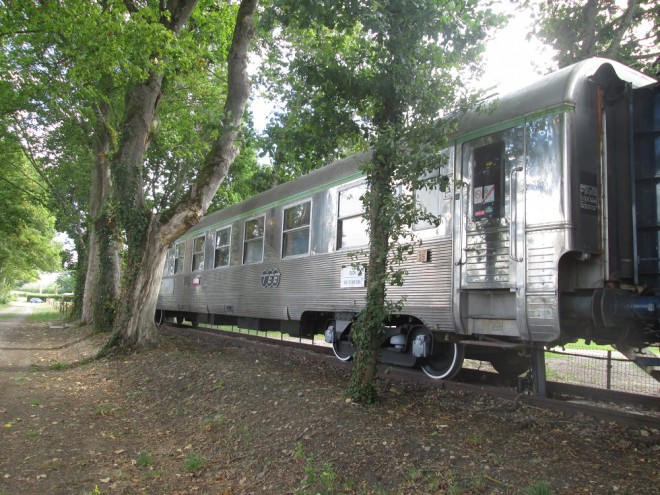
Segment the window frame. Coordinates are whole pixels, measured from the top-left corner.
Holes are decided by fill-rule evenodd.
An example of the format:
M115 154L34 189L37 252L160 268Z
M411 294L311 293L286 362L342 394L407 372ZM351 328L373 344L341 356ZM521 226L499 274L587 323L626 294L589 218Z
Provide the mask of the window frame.
M232 233L232 227L230 224L229 226L216 229L215 234L214 241L214 245L213 268L222 268L230 266L231 262L231 255ZM217 254L218 250L223 248L227 248L227 264L217 265ZM225 231L229 231L228 239L228 243L218 246L218 234Z
M507 182L507 172L509 165L506 155L507 135L502 132L493 134L499 138L477 146L472 145L469 162L472 185L470 221L475 223L485 221L490 223L503 221L507 216L506 208L507 194L506 186Z
M165 262L163 272L163 277L174 275L175 261L175 247L173 246L167 249Z
M454 180L453 159L452 149L445 149L439 153L447 156L447 162L442 165L435 167L421 177L425 180L430 179L436 179L440 176L445 176L449 179L446 188L443 192L439 187L418 189L413 190L414 200L417 208L422 207L438 218L440 224L436 225L420 219L419 221L412 225L412 230L417 233L440 228L442 223L448 223L449 219L447 216L449 208L446 202L453 199L453 184ZM428 206L427 199L435 197L437 201L431 210Z
M340 215L341 201L341 194L351 189L355 189L365 186L365 192L367 192L367 183L364 179L357 182L343 186L337 192L337 222L336 245L337 250L345 250L361 248L368 246L369 242L368 235L365 243L346 246L342 245L342 237L343 235L342 222L348 220L353 220L357 218L362 218L366 228L367 223L366 222L364 207L358 196L358 201L360 201L361 207L360 213L356 214L342 216Z
M185 268L184 264L185 258L185 241L176 241L173 247L174 251L173 275L175 275L184 272ZM181 256L178 256L178 248L182 246L181 252Z
M312 197L303 200L283 206L282 208L281 241L281 259L287 259L299 257L309 256L311 252L311 239L312 227L313 205ZM304 230L308 230L307 239L307 248L306 252L297 254L285 255L284 251L285 245L285 238L287 234L303 231ZM285 229L286 217L286 211L304 204L309 204L309 222L305 225L287 229Z
M202 234L192 238L191 249L191 272L196 272L203 271L205 267L205 259L206 237L206 233ZM202 246L201 251L196 251L195 248L196 241L200 239L202 240ZM196 256L199 256L201 253L201 268L196 268L195 266Z
M261 214L245 219L243 223L243 233L242 256L242 265L263 263L264 259L265 244L266 224L266 214ZM249 239L250 240L246 239L247 223L258 219L262 219L263 223L263 231L261 236ZM246 261L246 248L249 243L255 243L260 240L261 242L261 256L259 261Z

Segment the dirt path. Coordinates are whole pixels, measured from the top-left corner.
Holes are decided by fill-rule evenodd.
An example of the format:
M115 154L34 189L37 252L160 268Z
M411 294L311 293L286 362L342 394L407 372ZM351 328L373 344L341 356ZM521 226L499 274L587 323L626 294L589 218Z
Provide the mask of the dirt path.
M32 312L32 304L25 302L12 302L9 307L0 310L0 370L10 371L29 367L31 356L31 350L22 350L14 346L23 340L17 335L26 319Z
M511 404L475 394L442 391L388 380L381 382L382 402L368 409L351 403L343 396L349 373L301 353L253 349L202 336L172 335L157 349L74 365L92 354L105 340L104 336L90 337L88 328L53 328L44 324L26 324L3 333L3 348L33 348L15 369L0 371L0 495L198 494L220 495L285 494L409 495L422 494L452 495L507 494L658 494L660 432L630 428L528 408L513 409Z

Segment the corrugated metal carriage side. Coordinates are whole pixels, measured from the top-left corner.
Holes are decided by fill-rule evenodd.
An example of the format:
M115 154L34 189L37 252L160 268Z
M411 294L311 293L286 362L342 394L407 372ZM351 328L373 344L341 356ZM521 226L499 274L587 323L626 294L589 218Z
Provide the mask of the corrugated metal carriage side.
M439 227L421 224L414 227L422 243L404 264L408 272L403 287L390 287L391 299L405 298L404 310L384 323L382 361L405 366L419 366L433 378L448 378L458 372L465 356L488 360L502 373L516 375L530 367L530 356L547 346L583 338L616 344L630 351L658 342L659 300L651 271L638 270L653 263L648 253L658 252L658 222L653 249L648 246L650 224L637 229L636 189L649 196L649 182L660 176L657 158L635 131L640 86L647 92L651 79L615 62L594 58L559 71L530 86L465 116L448 154L449 162L440 172L460 181L451 191L417 191L419 201L442 220ZM365 186L360 167L371 155L359 153L206 217L169 250L158 305L158 317L198 322L227 323L264 330L280 330L297 336L324 333L340 360L352 357L351 323L363 306L368 276L352 267L347 252L365 247L366 238L359 197ZM646 220L648 206L641 213Z

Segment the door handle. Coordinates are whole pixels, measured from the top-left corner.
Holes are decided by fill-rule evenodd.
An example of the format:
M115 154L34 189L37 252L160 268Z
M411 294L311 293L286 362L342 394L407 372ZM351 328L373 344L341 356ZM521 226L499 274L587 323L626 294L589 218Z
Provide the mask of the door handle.
M518 262L522 262L523 258L518 256L517 247L516 229L517 225L517 197L514 201L514 189L515 175L523 170L523 166L519 166L512 169L510 173L509 192L510 213L509 230L509 255L511 260Z

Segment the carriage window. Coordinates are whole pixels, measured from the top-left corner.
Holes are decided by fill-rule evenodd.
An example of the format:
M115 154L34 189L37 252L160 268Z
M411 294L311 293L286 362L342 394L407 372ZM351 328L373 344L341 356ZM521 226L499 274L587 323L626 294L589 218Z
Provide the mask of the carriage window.
M264 233L264 216L245 222L243 264L256 263L263 261Z
M193 239L193 245L192 264L191 271L199 271L204 269L204 256L205 236L201 236Z
M503 140L475 148L473 154L473 220L478 221L486 219L502 218L505 214L504 205L504 190L505 186L504 173L505 166L504 161L504 152L505 148Z
M165 263L163 273L164 276L170 276L174 274L175 254L175 248L173 247L167 250Z
M216 230L215 244L214 267L228 266L230 259L231 226L217 231Z
M561 222L565 220L565 214L563 206L562 193L564 189L562 175L563 156L562 152L566 146L563 140L564 115L549 115L530 121L526 125L527 159L525 169L525 177L526 191L525 195L526 207L526 223L538 225L546 223Z
M367 245L369 240L366 223L363 217L364 210L361 198L366 192L366 184L361 184L339 192L338 233L337 245L338 249L363 246Z
M184 256L185 250L185 242L181 241L176 243L174 249L174 259L173 272L174 274L179 273L183 271Z
M284 209L282 251L282 257L309 254L310 234L310 220L311 202L309 201Z
M433 216L442 222L441 202L445 199L451 199L450 177L448 175L446 166L424 175L422 178L425 184L421 188L414 190L416 205L422 212ZM437 227L436 223L433 218L420 218L418 222L413 226L413 230L417 231Z

